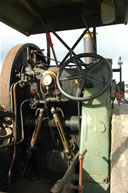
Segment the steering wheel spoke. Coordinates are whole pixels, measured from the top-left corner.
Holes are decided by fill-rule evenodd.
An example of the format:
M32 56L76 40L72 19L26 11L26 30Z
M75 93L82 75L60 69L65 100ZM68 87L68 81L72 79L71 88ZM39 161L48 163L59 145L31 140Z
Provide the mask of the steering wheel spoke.
M90 69L88 65L88 73L87 71L88 74L94 72L92 71L96 71L94 70L99 67L103 62L101 59L98 63L94 63L93 66L92 65Z
M76 97L80 97L84 88L85 82L85 80L84 79L80 79L76 93Z
M72 75L68 76L62 77L61 76L60 81L65 81L77 79L81 78L77 75L74 75L70 76Z
M88 80L94 84L99 85L97 86L103 87L105 84L104 80L101 81L101 80L96 79L93 77L89 75L88 76L84 78L87 80Z
M79 59L74 57L74 62L78 68L79 71L81 71L81 69L82 69L80 64L80 60L77 60Z

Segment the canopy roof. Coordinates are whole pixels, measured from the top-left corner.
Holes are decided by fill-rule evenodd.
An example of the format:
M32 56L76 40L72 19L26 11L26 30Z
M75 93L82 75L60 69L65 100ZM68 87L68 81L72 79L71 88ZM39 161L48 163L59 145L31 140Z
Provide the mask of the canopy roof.
M0 20L8 25L21 32L27 35L42 33L49 31L57 31L75 29L83 28L88 26L88 27L109 25L125 23L127 22L128 8L128 0L0 0Z

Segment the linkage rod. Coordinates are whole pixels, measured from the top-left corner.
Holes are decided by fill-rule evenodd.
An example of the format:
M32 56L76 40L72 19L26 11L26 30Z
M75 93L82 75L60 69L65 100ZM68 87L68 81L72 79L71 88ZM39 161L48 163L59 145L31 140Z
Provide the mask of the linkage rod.
M73 46L72 45L72 49L71 47L69 51L67 54L63 59L60 64L61 65L64 61L65 63L66 58L67 59L71 52L74 53L73 51L77 45L86 33L88 30L86 28L81 35L77 40ZM65 42L64 43L67 45ZM52 31L52 33L53 33L53 32ZM54 35L55 35L55 34L54 33ZM69 50L69 47L68 48Z
M56 32L52 31L52 32L61 43L69 50L69 54L74 54L72 55L76 56L76 53L72 50L73 49L69 47L63 40ZM79 59L82 63L84 62Z

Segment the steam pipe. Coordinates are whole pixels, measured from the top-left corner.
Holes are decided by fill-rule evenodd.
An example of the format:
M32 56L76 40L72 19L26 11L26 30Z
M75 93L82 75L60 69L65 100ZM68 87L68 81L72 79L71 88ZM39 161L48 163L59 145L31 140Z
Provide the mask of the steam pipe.
M15 83L13 87L13 92L14 102L13 100L14 104L14 120L13 124L14 126L13 130L14 136L14 147L12 160L9 168L8 175L9 180L10 182L12 168L15 160L16 154L16 145L15 144L17 140L17 109L16 94L16 88L18 84L19 86L19 81Z
M87 53L96 53L97 52L96 41L96 31L94 27L93 32L90 32L89 34L89 32L85 34L84 39L83 37L84 48L84 52ZM87 57L89 58L85 58L85 63L87 64L92 63L93 58L91 57ZM92 39L93 37L93 41Z

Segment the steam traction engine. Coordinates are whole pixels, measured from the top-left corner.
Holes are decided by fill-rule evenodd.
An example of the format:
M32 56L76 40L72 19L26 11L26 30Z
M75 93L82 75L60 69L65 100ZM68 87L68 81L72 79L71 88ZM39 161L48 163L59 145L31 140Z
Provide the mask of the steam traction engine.
M2 158L0 164L0 190L12 192L48 192L50 191L55 193L62 191L64 184L68 181L78 183L78 151L82 152L86 149L88 149L86 160L86 167L83 162L83 174L86 186L89 192L90 182L100 180L102 181L102 188L107 189L109 185L109 163L104 160L109 158L109 144L108 140L109 134L109 123L111 116L109 111L110 103L110 90L109 86L111 82L112 74L110 64L102 57L93 53L84 53L77 55L71 57L60 65L49 65L49 60L37 46L33 44L27 44L23 45L18 45L11 49L4 62L1 73L0 118L0 157ZM93 174L95 163L98 163L97 172ZM101 149L97 149L100 143ZM91 146L90 141L94 140ZM97 182L94 186L98 186ZM102 113L99 112L102 108ZM91 62L85 62L89 60Z

